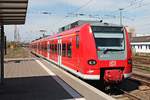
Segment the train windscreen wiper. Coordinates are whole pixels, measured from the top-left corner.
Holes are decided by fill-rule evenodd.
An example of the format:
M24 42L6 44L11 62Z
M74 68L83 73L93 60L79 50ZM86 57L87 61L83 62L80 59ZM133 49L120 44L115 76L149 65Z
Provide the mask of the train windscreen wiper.
M105 54L109 51L122 51L124 49L108 49L107 47L106 51L105 49L103 53Z

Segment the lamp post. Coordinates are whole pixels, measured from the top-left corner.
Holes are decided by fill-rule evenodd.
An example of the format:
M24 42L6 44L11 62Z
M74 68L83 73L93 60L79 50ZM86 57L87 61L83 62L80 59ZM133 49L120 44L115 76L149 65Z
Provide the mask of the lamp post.
M119 8L120 14L120 25L122 25L122 20L123 16L122 18L122 12L124 9L123 8Z
M40 30L40 31L43 35L44 38L46 31L47 30Z

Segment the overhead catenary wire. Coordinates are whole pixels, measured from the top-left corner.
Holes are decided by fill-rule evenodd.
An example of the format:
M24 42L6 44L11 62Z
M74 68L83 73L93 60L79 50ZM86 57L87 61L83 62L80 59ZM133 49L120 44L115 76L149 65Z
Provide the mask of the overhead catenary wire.
M88 0L86 3L74 10L66 14L74 14L85 7L89 5L93 0ZM62 20L57 21L60 23L61 23L68 17L70 17L66 15L62 18ZM54 26L55 26L55 25L54 24Z
M111 15L110 14L105 14L105 15L101 16L101 19L104 19L104 18L109 17L109 18L117 18L117 16L113 14L112 13L115 13L119 11L119 9L122 9L122 11L123 11L128 8L128 9L136 5L139 3L143 2L144 0L134 0L134 2L132 2L131 4L125 7L123 7L113 11L114 11L108 12L111 13ZM100 18L100 16L94 16L94 15L88 14L93 17L92 18ZM130 20L134 20L128 17L128 18L127 17L123 16L123 18L130 19ZM83 15L83 16L89 16L86 14ZM76 15L80 15L80 14L76 14ZM132 0L133 1L133 0Z
M89 5L87 4L89 4L94 0L90 0L78 8L73 11L72 11L67 14L74 14L85 7ZM65 16L64 18L68 17L69 16Z
M69 17L71 17L69 16L75 14L78 16L81 16L76 14L76 13L77 13L81 10L89 5L93 0L88 0L88 1L84 3L84 4L70 12L69 12L64 15L63 16L60 20L57 20L57 22L53 24L53 27L56 27L57 24L57 27L61 25L64 20ZM131 11L132 10L146 6L150 4L150 1L149 3L145 3L144 0L131 0L131 2L129 2L130 4L124 7L121 7L124 9L123 12L128 12L130 10ZM118 15L116 15L112 14L114 11L114 13L118 12L119 15L119 9L117 9L111 12L108 13L111 13L109 16L109 14L105 14L105 15L100 17L99 15L97 16L91 14L87 15L89 14L85 14L82 16L88 16L90 19L90 15L93 16L95 16L95 18L107 18L105 17L114 18L118 18ZM123 18L129 19L127 20L131 20L134 18L131 19L130 16L126 17L127 16L123 16ZM49 15L55 15L53 13L49 13ZM47 12L44 12L44 14L47 14Z
M125 9L130 8L136 5L137 4L142 2L144 0L133 0L131 1L136 1L131 3L130 1L130 4L124 7L120 7L125 10ZM118 9L108 12L110 13L115 13L119 11L119 7Z
M109 17L112 16L112 18L117 18L118 17L113 14L112 13L115 13L121 11L119 9L123 9L122 12L124 12L128 13L128 12L142 7L150 5L150 2L146 3L144 3L144 0L131 0L135 2L129 3L131 4L125 7L123 7L113 11L109 12L110 13L112 14L110 16L108 13L107 16L109 15ZM133 21L134 21L133 18L129 18L129 17L124 16L122 17ZM106 16L105 14L103 17ZM114 17L114 16L115 16L116 17Z
M135 10L139 8L140 8L150 5L150 2L146 2L148 3L143 3L142 5L142 3L139 5L131 9L132 8L128 8L125 12L127 12ZM143 16L143 14L140 18L142 17L143 18L144 16L144 20L146 18L149 18L150 16L147 15ZM150 25L150 24L145 23L147 24L141 23L143 24L138 24L138 26L144 25L145 26ZM136 18L136 20L139 19L139 18Z
M130 9L130 11L133 10L146 6L150 5L150 2L146 3L142 3L144 4L140 3L140 4L136 6L131 6L123 8L126 10L127 13ZM128 10L128 11L127 12L127 10Z
M150 3L147 4L142 4L142 3L144 0L134 0L135 2L133 2L130 5L127 6L122 8L123 9L123 12L128 12L127 10L129 9L132 9L133 10L132 8L135 7L136 10L136 9L150 4ZM67 15L60 21L63 22L66 18L69 17L69 15L73 15L73 14L76 14L77 15L76 12L78 12L92 2L92 0L90 0L80 7L73 11L68 13L69 15ZM101 17L102 19L105 18L106 16L109 16L110 17L112 16L112 18L117 18L117 16L113 15L106 14L105 15ZM128 17L123 16L123 18L125 18L133 21L133 18L132 19ZM118 10L112 11L111 13L114 13L119 11L119 9L117 9ZM82 15L85 16L86 14ZM100 18L100 16L97 17ZM97 18L96 16L95 18ZM139 6L139 5L141 5ZM136 5L137 5L137 6ZM136 7L135 6L136 6ZM79 14L78 14L79 15ZM93 17L94 18L94 17Z
M93 0L90 0L78 8L71 12L69 13L72 14L74 13L77 12L90 4Z
M139 5L140 3L140 6L135 7L137 8L141 8L140 7L148 5L149 4L146 4L142 5L142 2L145 0L131 0L129 5L125 7L122 7L124 13L125 12L129 12L125 9L129 9L134 10L130 8L134 7L135 5ZM69 15L65 15L62 19L61 21L63 21L68 17L71 15L75 14L75 13L80 11L82 9L90 4L93 0L89 0L84 4L82 5L78 8L68 13L67 14ZM112 16L112 18L117 18L114 14L113 16L112 13L113 13L119 12L119 9L117 9L115 10L108 13L110 13L112 14L111 15L107 14L106 13L103 17L102 15L102 19L104 17L109 17L107 16L111 17ZM43 14L47 14L47 12L42 12ZM53 16L53 13L49 13L50 16L52 14ZM58 22L60 23L60 19ZM40 11L40 13L41 13L41 12ZM77 15L77 14L76 13L76 15Z

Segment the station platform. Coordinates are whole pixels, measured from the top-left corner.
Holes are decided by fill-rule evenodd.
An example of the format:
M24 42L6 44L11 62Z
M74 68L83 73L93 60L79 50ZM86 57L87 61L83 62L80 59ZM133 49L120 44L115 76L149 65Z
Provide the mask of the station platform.
M4 84L0 86L0 100L113 100L115 99L109 96L97 89L84 82L80 79L67 72L55 65L47 61L40 58L34 58L29 58L23 59L25 58L17 59L5 59L5 77Z
M83 98L74 90L69 90L76 93L76 97L73 97L54 79L58 76L54 75L50 75L34 60L36 59L20 59L6 60L5 63L5 80L3 85L0 85L0 100L60 100ZM65 84L64 82L63 84Z

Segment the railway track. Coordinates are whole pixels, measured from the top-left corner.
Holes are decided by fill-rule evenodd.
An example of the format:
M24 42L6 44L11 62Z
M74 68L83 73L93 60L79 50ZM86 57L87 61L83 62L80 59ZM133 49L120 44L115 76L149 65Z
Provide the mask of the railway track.
M136 90L128 91L124 89L120 86L115 86L114 88L116 89L114 91L122 92L121 95L122 96L113 95L113 97L119 100L123 100L121 99L125 98L125 100L150 100L150 96L149 95L145 95L144 97L144 94L148 93L146 94L150 94L150 77L142 75L135 73L133 73L132 77L128 80L136 83L137 82L141 83L140 84ZM146 88L140 89L140 86L141 88L142 86Z
M149 93L150 95L150 77L148 77L134 73L133 73L132 77L124 82L122 83L126 85L118 85L110 86L112 87L108 90L106 91L102 91L104 92L109 95L118 100L150 100L150 96L147 94L143 94L145 93ZM97 88L98 90L99 88L101 92L102 90L100 89L98 81L96 84L96 82L94 83L92 82L90 83L89 84ZM141 87L147 87L142 89L141 88ZM130 91L130 88L132 88L134 89L131 89ZM135 88L134 88L133 87L135 86ZM134 85L138 85L136 86Z
M133 67L136 71L136 69L141 72L146 73L144 72L149 73L150 73L150 65L140 64L133 64Z
M145 64L149 65L150 63L150 57L146 56L148 57L142 56L134 56L133 59L133 63L138 64Z
M137 80L141 82L141 83L150 87L150 77L142 75L135 73L133 73L131 78L135 80Z
M150 65L145 64L141 64L133 63L133 67L149 67L150 69Z
M125 91L125 90L122 89L118 87L114 87L118 90L116 91L120 91L124 94L118 97L117 95L117 97L113 96L115 98L119 100L122 100L124 98L127 100L141 100L141 98L137 97L137 96Z
M135 73L133 73L131 78L124 82L122 83L127 85L117 86L119 85L113 86L112 87L110 90L106 91L103 91L106 93L118 100L150 100L150 95L149 97L150 91L150 77L148 76ZM99 84L94 86L93 84L89 84L99 89ZM134 88L133 88L134 86L136 87ZM132 88L134 89L129 89ZM92 81L91 83L93 83ZM134 85L138 85L136 86ZM128 82L129 81L131 82Z
M149 54L144 54L146 55L135 55L132 57L144 58L149 58L150 56Z

